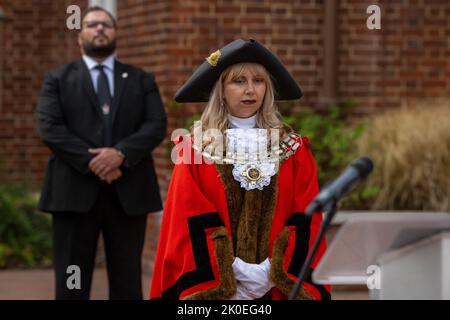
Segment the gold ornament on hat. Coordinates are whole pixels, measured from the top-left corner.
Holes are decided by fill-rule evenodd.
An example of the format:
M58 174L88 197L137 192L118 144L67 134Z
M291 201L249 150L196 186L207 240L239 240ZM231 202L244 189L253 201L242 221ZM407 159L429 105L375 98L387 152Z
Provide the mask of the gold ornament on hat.
M211 55L207 58L206 59L208 63L212 66L216 66L221 55L220 49L216 51L210 54Z

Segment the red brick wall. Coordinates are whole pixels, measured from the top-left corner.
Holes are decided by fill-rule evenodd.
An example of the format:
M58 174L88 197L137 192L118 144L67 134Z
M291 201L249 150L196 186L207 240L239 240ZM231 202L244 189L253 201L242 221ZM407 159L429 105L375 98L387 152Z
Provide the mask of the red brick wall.
M173 33L179 36L172 41L170 50L173 73L173 82L175 86L170 89L173 93L192 73L195 67L202 63L209 54L227 43L237 38L253 38L263 43L277 54L282 61L286 64L307 94L301 103L306 104L312 104L317 98L319 94L319 86L323 79L321 67L322 63L321 51L323 50L321 28L323 21L323 6L322 1L287 1L179 1L177 6L174 6L174 22ZM204 105L195 106L185 105L186 109L191 112L200 112Z
M316 106L323 95L324 73L324 14L326 2L318 0L238 1L210 1L202 0L154 1L122 0L118 2L118 57L125 62L137 65L155 73L165 104L170 105L170 98L208 54L235 38L255 38L273 50L287 66L303 88L305 95L294 107ZM337 56L337 99L342 100L355 99L360 113L370 113L397 106L417 98L449 95L450 87L449 45L450 23L447 17L450 12L450 2L443 0L379 1L341 0L338 9ZM79 57L75 31L68 31L65 26L66 8L69 4L80 4L83 9L88 0L60 1L0 0L0 5L8 19L2 22L4 39L0 47L3 52L2 91L0 106L0 172L4 178L16 180L25 179L35 186L39 186L42 179L48 151L39 141L35 130L33 114L44 71ZM169 182L171 167L167 160L170 146L165 143L154 152L163 198ZM204 105L188 105L179 109L169 108L169 135L174 128L183 127L188 117L201 111ZM378 2L382 11L381 30L366 29L367 6Z
M3 54L2 73L2 95L0 99L0 179L23 180L35 186L40 185L47 162L48 150L39 140L35 126L34 113L38 94L41 87L44 73L49 70L76 58L79 51L76 42L76 31L69 31L66 27L66 9L69 4L78 4L83 6L86 1L78 0L57 1L49 0L36 1L24 0L0 0L0 6L4 11L6 19L2 21L3 41L0 45Z
M413 0L405 1L341 0L339 34L339 75L339 98L343 100L353 98L358 104L358 111L365 113L372 113L410 103L418 99L441 96L450 97L450 52L449 48L450 22L448 18L450 13L450 2L445 0ZM381 11L381 30L367 30L366 25L366 8L372 4L379 4Z

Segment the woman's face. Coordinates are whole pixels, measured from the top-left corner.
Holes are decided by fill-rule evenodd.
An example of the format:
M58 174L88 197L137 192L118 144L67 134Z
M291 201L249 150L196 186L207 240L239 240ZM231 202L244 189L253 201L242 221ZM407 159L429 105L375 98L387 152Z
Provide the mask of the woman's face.
M229 80L224 83L224 99L228 109L229 113L233 116L241 118L247 118L254 115L262 105L266 90L266 84L263 76L256 73L251 68L245 68L241 74L237 77Z

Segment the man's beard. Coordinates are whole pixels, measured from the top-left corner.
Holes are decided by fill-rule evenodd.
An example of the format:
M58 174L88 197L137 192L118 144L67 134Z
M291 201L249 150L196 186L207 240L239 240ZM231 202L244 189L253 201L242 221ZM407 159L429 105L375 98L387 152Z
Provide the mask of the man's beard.
M83 49L85 54L92 57L97 58L104 58L114 53L114 52L116 48L116 41L114 40L104 45L96 46L93 41L91 42L84 42L83 45Z

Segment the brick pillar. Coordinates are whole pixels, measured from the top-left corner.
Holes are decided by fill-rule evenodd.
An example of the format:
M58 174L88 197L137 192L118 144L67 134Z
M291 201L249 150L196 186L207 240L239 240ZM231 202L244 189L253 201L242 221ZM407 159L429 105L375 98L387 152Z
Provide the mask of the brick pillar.
M3 94L4 96L3 87L3 83L4 73L3 69L4 61L4 29L3 24L4 26L5 13L0 5L0 115L3 111ZM0 150L0 181L5 179L2 168L4 168L5 164L5 157L4 153ZM2 139L3 134L7 129L6 121L2 121L0 116L0 139Z
M4 13L1 7L0 8L0 114L2 111L2 107L3 87L3 66L4 60L3 55L4 57L3 50L4 39L3 34L3 21L5 17Z
M322 95L319 98L319 103L325 107L336 102L337 98L337 44L339 40L338 26L339 0L329 1L325 2L324 35L324 79Z

